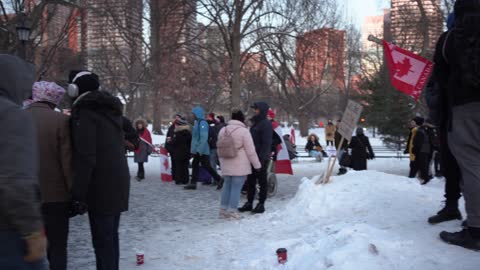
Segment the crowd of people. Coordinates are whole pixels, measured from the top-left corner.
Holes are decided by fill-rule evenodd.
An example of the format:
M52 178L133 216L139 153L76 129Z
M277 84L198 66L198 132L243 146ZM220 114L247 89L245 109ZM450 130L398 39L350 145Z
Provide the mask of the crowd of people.
M0 269L67 269L67 244L70 218L88 213L97 270L119 270L119 238L118 231L121 214L129 209L130 175L125 150L133 150L138 168L136 180L141 181L145 178L144 164L153 150L152 139L144 120L136 120L133 126L123 115L123 108L119 99L100 89L100 81L97 75L89 71L71 71L68 79L69 83L67 90L52 82L35 82L35 70L33 66L14 56L0 54L0 102L1 126L0 177L1 206L0 213ZM406 151L410 157L410 177L419 176L424 185L434 176L445 176L445 207L427 220L433 224L462 218L458 201L463 193L467 215L463 230L454 233L442 232L439 237L445 242L474 250L480 250L480 169L478 138L480 133L480 2L473 0L457 0L448 24L449 30L439 38L434 58L435 64L434 73L427 88L427 103L430 109L429 120L414 117ZM220 217L238 219L239 212L264 213L267 196L267 170L282 140L274 130L278 127L274 113L266 102L257 102L251 107L255 112L249 130L244 112L234 109L227 124L224 118L210 114L206 117L203 108L197 107L192 110L193 126L179 114L168 131L166 146L172 157L172 172L175 183L189 190L195 190L202 170L207 171L217 189L222 189ZM339 174L347 173L347 166L357 170L367 170L367 161L376 157L363 128L358 128L350 141L344 140L339 132L340 120L336 126L330 120L325 128L326 146L335 145L340 165ZM316 135L312 133L305 148L312 157L320 160L326 155ZM66 93L73 101L70 117L58 112L56 108ZM239 208L242 187L247 193L247 202ZM436 163L435 172L431 174L430 167L432 160ZM193 159L191 178L189 172L189 159ZM257 190L259 185L258 203L254 206ZM286 144L294 156L294 146ZM217 172L220 165L222 176Z
M119 99L101 90L99 76L89 71L71 71L67 90L53 82L40 81L34 83L35 73L34 67L19 58L8 55L0 55L1 70L7 75L0 83L0 108L4 116L1 120L4 125L11 127L8 132L2 131L4 142L0 158L2 169L0 173L2 204L0 224L1 253L0 258L0 269L45 269L58 270L67 268L67 247L70 218L79 215L88 214L98 270L119 270L119 238L118 231L121 213L128 210L130 185L130 175L126 154L127 150L134 152L134 162L138 164L136 179L140 181L145 179L145 164L154 149L152 139L145 120L139 119L133 123L123 115L123 108ZM186 190L196 190L200 168L206 170L219 190L223 188L220 205L220 218L239 218L239 212L264 213L267 196L267 169L282 139L272 130L279 125L274 119L275 115L267 103L259 102L252 106L255 112L248 130L245 115L241 110L234 110L227 125L223 117L210 114L205 118L204 110L198 106L192 110L193 126L179 114L167 134L166 146L172 158L174 179L176 184L184 184ZM56 109L67 93L73 101L69 116ZM241 192L244 185L247 191L247 202L239 208ZM259 185L258 205L253 205ZM192 173L190 178L189 165L192 158ZM217 165L221 167L222 175L217 172Z

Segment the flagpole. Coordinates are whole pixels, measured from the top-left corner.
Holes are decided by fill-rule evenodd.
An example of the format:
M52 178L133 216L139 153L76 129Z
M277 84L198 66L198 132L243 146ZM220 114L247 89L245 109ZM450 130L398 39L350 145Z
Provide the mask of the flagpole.
M374 42L375 43L379 45L382 45L382 40L378 38L373 35L369 35L368 37L368 41Z

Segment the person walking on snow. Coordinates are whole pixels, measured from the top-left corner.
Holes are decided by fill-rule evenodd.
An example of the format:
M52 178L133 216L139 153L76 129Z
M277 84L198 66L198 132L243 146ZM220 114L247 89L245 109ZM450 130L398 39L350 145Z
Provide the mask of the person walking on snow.
M459 232L452 233L443 232L439 235L444 242L474 250L480 250L480 158L480 148L478 141L480 134L480 27L480 2L476 0L457 0L454 5L455 23L453 29L443 34L437 44L434 60L435 64L434 71L434 76L442 90L445 103L449 105L447 110L448 120L448 143L457 161L461 171L468 227Z
M67 270L67 247L69 228L69 215L71 196L70 192L72 183L72 150L70 132L69 117L54 110L61 101L66 91L63 88L52 82L41 81L34 84L32 91L32 97L33 103L29 106L27 110L32 116L35 128L38 145L39 168L38 173L40 184L40 192L42 204L42 212L45 225L45 231L48 242L48 259L50 266L50 270Z
M353 170L358 171L367 170L367 160L375 159L375 156L368 137L364 135L364 129L360 127L356 129L356 136L352 137L349 147L352 149L351 166Z
M335 138L335 134L337 129L333 123L333 121L332 120L328 120L328 123L326 127L325 128L325 132L326 142L327 146L333 146L334 144Z
M222 178L218 174L211 166L209 157L210 151L210 147L208 142L209 134L209 125L205 119L205 115L204 110L200 107L195 107L192 111L195 121L195 123L192 131L191 154L193 155L192 170L192 176L190 184L184 187L187 190L196 190L199 174L199 169L201 165L206 169L219 185L219 190L222 182Z
M100 83L97 75L89 71L71 71L69 78L68 94L74 99L71 120L71 131L73 142L73 156L74 178L72 188L72 196L73 200L72 215L84 213L88 210L93 247L95 251L97 270L118 270L120 257L118 232L121 213L128 210L130 186L130 177L128 165L125 153L125 147L123 127L122 106L121 102L107 92L99 91Z
M267 118L269 106L266 102L257 102L252 107L255 111L255 116L251 119L252 123L250 130L255 146L257 154L261 164L261 170L256 171L249 175L246 182L247 190L247 202L238 210L242 212L252 211L253 214L265 212L265 203L267 198L268 184L267 179L268 169L268 165L271 159L273 131L272 123ZM255 196L257 183L260 185L259 204L253 209L253 204Z
M222 192L221 203L220 216L226 218L238 218L237 209L239 205L241 190L247 176L253 172L261 169L261 165L255 150L255 146L251 135L245 124L245 117L242 111L235 109L232 113L232 120L227 123L229 124L219 132L218 144L220 164L222 169L222 173L225 181ZM235 154L232 158L232 156L222 155L226 148L232 148Z
M182 119L180 119L175 122L175 128L173 136L171 140L172 150L171 154L172 158L175 162L176 166L177 176L175 179L175 183L178 185L184 185L188 184L189 180L189 162L191 154L190 154L192 138L191 127L188 122Z
M22 102L30 96L35 78L35 70L34 66L14 56L0 54L0 124L3 128L0 131L0 212L0 269L11 270L47 270L48 266L45 261L47 242L44 234L44 230L38 197L38 181L37 170L38 164L37 141L35 137L34 125L30 114L21 108Z
M426 184L433 178L430 173L431 161L432 161L433 147L431 141L431 134L433 127L426 120L422 126L418 127L414 137L413 144L412 152L415 158L415 167L420 174L420 178L422 182L422 186Z
M135 122L135 127L138 134L140 138L140 142L139 147L134 153L134 162L138 164L138 170L136 179L139 181L145 180L145 174L144 163L148 163L148 157L153 151L151 134L147 128L147 124L145 120L140 119Z

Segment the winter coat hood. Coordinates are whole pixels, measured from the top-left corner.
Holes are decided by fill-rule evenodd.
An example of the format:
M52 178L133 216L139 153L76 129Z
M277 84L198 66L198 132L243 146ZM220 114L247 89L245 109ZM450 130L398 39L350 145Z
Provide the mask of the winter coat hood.
M200 120L205 119L205 113L203 108L200 107L196 107L192 109L192 112L195 116L197 120Z
M11 101L21 106L24 100L28 99L32 92L32 87L35 80L35 68L34 66L19 58L14 56L4 54L0 54L0 74L2 74L2 78L0 81L0 96L4 96Z
M257 115L253 118L257 120L262 120L267 118L268 113L270 106L265 102L255 102L253 108L261 110L260 111L260 115Z

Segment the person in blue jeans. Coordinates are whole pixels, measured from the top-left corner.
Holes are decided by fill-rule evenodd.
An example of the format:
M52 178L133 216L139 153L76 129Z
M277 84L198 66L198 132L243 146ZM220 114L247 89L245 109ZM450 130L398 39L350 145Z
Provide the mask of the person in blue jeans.
M228 122L227 126L220 130L218 138L217 146L220 164L224 180L224 185L222 190L220 216L222 218L231 218L238 219L239 217L237 210L240 200L241 190L247 176L254 171L259 171L262 167L256 152L252 136L245 124L245 117L242 111L235 109L232 113L232 120ZM232 158L232 151L234 154Z

